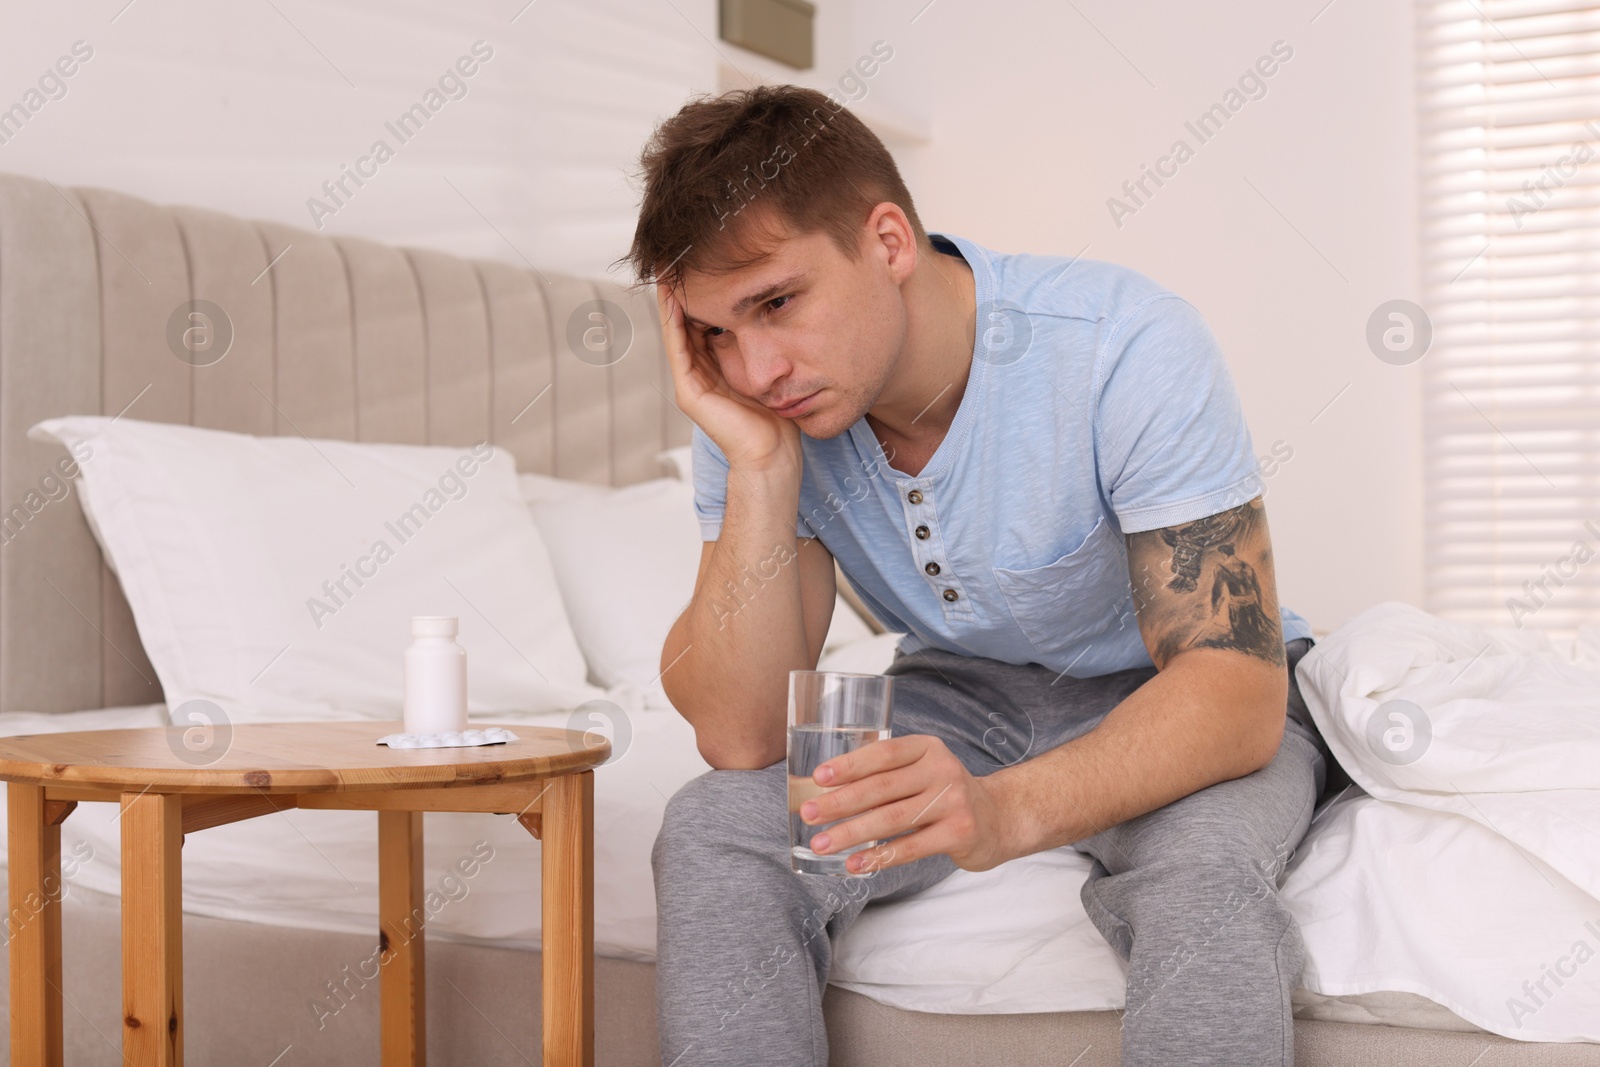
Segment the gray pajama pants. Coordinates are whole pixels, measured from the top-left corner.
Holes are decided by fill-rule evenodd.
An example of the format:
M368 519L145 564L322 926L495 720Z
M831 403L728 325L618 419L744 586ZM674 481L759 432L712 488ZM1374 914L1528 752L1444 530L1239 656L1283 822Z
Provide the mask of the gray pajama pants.
M1304 638L1287 644L1291 683L1282 747L1269 765L1247 776L1215 784L1074 844L1095 861L1080 894L1089 918L1129 966L1121 1063L1143 1067L1288 1067L1294 1061L1290 996L1301 976L1304 942L1277 892L1289 857L1306 832L1334 762L1300 695L1292 669L1312 644ZM797 874L789 868L785 766L782 762L760 770L713 770L688 783L671 798L652 854L659 919L657 993L662 1062L676 1067L826 1065L830 1051L821 1004L835 940L870 902L903 898L938 883L956 869L948 855L936 855L857 878ZM892 733L939 735L975 776L986 775L1082 735L1156 672L1148 666L1080 680L1034 665L1019 666L931 649L897 657L886 673L895 676Z

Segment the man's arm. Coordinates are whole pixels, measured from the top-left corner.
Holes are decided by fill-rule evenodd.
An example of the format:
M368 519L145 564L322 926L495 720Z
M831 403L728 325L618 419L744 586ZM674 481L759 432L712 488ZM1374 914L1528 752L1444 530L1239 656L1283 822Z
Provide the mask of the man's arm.
M1288 681L1270 540L1263 502L1260 498L1206 519L1128 536L1129 567L1140 634L1159 672L1111 711L1094 730L1037 757L988 776L1000 807L1013 817L1015 856L1073 843L1125 820L1156 809L1217 782L1242 777L1268 764L1279 748L1285 723Z
M832 554L815 538L796 538L792 526L795 506L763 499L763 491L752 483L741 492L738 472L729 477L729 507L719 540L704 542L694 597L668 633L661 655L662 683L672 704L693 725L701 757L717 769L761 769L783 758L786 748L787 688L790 669L815 669L831 619L836 593Z
M1158 672L1108 713L1094 730L1046 752L981 778L972 776L937 737L910 735L876 743L820 764L815 778L838 788L806 803L801 816L816 824L856 816L812 840L819 854L912 831L848 861L852 871L899 865L935 853L947 853L964 869L985 871L1009 859L1072 843L1224 780L1245 776L1270 762L1283 738L1288 685L1270 542L1261 498L1246 504L1195 522L1129 536L1129 562L1138 626Z

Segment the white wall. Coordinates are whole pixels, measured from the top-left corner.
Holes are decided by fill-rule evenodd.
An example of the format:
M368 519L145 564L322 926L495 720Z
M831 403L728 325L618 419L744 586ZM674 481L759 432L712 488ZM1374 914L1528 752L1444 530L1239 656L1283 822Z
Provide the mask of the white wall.
M853 0L822 0L816 71L802 76L717 39L717 0L332 0L217 5L195 0L100 0L94 6L12 5L0 17L0 109L20 100L52 63L82 39L95 53L66 83L66 95L45 105L0 150L0 170L44 177L63 185L99 185L166 203L186 203L310 228L602 276L632 241L638 197L631 176L647 135L692 94L765 80L800 80L823 87L856 57L845 52L853 24ZM407 143L386 129L481 39L495 54L465 82L466 96L446 101ZM331 216L315 219L307 203L383 138L395 154Z
M1187 298L1204 313L1228 355L1260 455L1280 441L1294 456L1267 480L1281 598L1325 632L1381 599L1422 603L1419 369L1383 364L1365 345L1365 323L1376 305L1398 296L1418 300L1410 5L1383 0L1313 0L1196 5L1175 0L1081 0L982 5L950 0L858 4L855 39L895 41L896 57L873 86L877 101L929 120L931 141L900 152L924 223L1008 251L1087 256L1135 267ZM1205 144L1185 129L1281 39L1294 54ZM1182 137L1195 154L1118 227L1105 202Z
M670 4L617 0L557 0L443 3L438 0L295 0L221 5L192 0L140 0L118 14L126 0L104 0L93 5L10 5L0 29L0 107L10 106L74 40L87 40L95 54L68 82L68 94L42 108L0 151L0 170L118 189L160 202L189 203L315 229L306 201L383 138L396 152L322 227L324 233L353 234L585 274L600 274L630 240L636 197L625 172L656 120L676 109L692 85L708 86L714 56ZM495 52L466 83L466 96L449 100L404 144L384 127L413 104L479 39Z
M716 39L716 0L389 0L213 5L194 0L100 0L88 5L11 5L0 20L0 109L12 105L79 39L95 54L0 150L0 169L313 227L306 201L383 137L397 153L324 224L324 230L600 276L630 243L638 195L629 178L648 132L690 95L764 78L830 88L880 39L895 50L853 106L896 151L925 223L1000 250L1085 255L1131 265L1185 296L1205 313L1228 354L1260 454L1281 440L1294 455L1267 483L1282 599L1326 631L1383 598L1421 602L1420 440L1417 368L1382 364L1364 346L1366 316L1383 300L1417 295L1409 4L1367 0L1191 5L1172 0L1035 0L983 5L953 0L821 0L816 68L800 75ZM1280 38L1295 54L1211 141L1201 146L1184 128ZM496 53L408 144L384 130L480 38ZM1181 136L1196 155L1118 228L1105 202Z

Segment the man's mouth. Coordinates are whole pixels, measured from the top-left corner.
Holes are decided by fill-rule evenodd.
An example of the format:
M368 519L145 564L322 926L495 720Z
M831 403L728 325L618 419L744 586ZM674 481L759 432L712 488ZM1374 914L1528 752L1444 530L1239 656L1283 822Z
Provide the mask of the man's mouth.
M818 390L782 405L768 405L769 409L782 416L791 416L800 412L822 390Z

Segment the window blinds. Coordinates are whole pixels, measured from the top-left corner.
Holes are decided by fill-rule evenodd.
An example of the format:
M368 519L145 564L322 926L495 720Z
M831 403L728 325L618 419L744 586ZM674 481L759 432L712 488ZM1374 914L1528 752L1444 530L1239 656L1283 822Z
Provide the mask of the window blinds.
M1600 4L1555 0L1418 0L1418 76L1422 281L1424 305L1435 329L1433 345L1423 358L1425 593L1427 609L1443 617L1485 626L1536 627L1567 635L1580 623L1600 619Z

